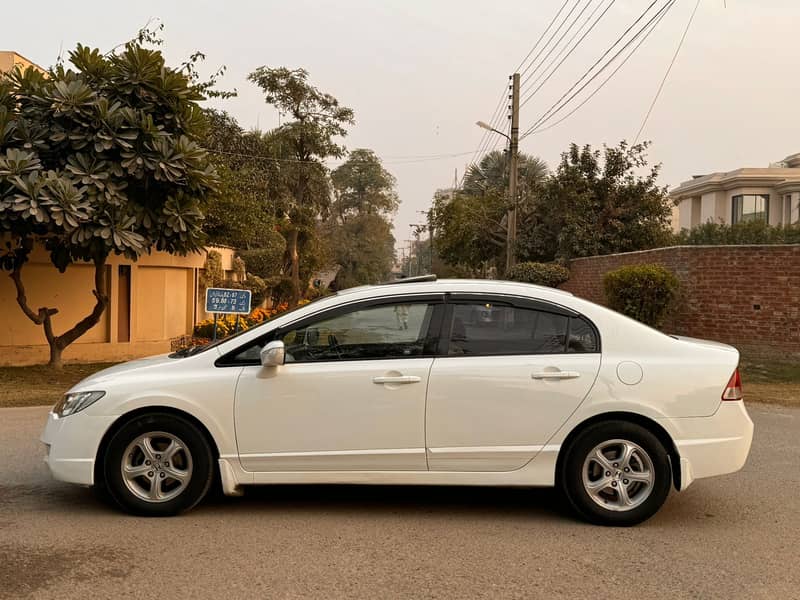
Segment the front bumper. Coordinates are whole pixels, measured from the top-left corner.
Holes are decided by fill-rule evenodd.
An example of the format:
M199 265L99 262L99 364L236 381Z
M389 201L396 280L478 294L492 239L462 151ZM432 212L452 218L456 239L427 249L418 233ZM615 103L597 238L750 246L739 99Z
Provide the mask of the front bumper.
M661 422L671 433L680 457L681 480L679 489L684 489L695 479L727 474L740 470L745 464L751 445L754 427L742 401L723 401L713 416L698 418L680 418L666 419Z
M114 421L116 417L98 416L91 416L81 413L60 418L51 412L40 440L46 445L46 454L44 459L55 479L62 481L87 485L94 485L94 462L103 436Z

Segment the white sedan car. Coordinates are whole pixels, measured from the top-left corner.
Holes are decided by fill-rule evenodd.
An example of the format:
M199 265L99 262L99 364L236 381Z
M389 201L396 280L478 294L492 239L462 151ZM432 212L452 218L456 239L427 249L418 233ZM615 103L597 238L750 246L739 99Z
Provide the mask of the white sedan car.
M193 350L129 362L97 373L73 387L51 411L43 436L49 468L57 479L102 488L123 510L142 515L173 515L197 505L218 476L225 494L239 495L246 486L273 483L331 483L526 486L556 486L580 516L597 524L630 525L646 520L662 506L672 486L682 491L695 479L733 472L744 466L754 430L742 400L737 349L719 343L667 336L603 307L554 289L509 282L469 280L437 280L431 277L347 290L314 302L237 335Z

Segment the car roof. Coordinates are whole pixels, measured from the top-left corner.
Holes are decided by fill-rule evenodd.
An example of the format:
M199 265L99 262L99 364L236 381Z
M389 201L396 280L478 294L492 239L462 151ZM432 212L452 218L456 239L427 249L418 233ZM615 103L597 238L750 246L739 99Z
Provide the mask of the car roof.
M511 293L516 292L525 295L536 293L554 294L564 296L574 296L571 292L549 287L513 281L481 279L441 279L424 281L412 280L406 281L402 279L393 282L349 288L339 291L336 296L342 296L352 294L375 296L389 296L401 293L419 293L430 292L434 293L457 292Z

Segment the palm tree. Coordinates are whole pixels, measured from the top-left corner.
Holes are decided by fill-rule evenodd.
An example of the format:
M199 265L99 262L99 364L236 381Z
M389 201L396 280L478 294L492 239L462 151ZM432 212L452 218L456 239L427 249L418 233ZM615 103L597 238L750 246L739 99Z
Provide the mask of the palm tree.
M509 163L506 151L495 150L485 155L478 164L471 165L467 171L461 191L471 196L488 196L503 197L508 189ZM519 204L524 206L549 173L546 163L540 158L520 153L518 157L518 180Z

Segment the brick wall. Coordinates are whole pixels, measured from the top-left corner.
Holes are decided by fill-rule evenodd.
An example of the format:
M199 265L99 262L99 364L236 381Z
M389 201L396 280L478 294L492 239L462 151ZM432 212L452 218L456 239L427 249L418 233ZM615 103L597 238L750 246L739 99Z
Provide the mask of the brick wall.
M663 265L677 276L682 286L676 308L663 328L666 332L726 342L746 351L772 355L789 353L800 355L800 245L748 245L744 246L682 246L572 260L570 280L560 287L582 297L603 305L602 277L608 271L626 265L653 263Z

